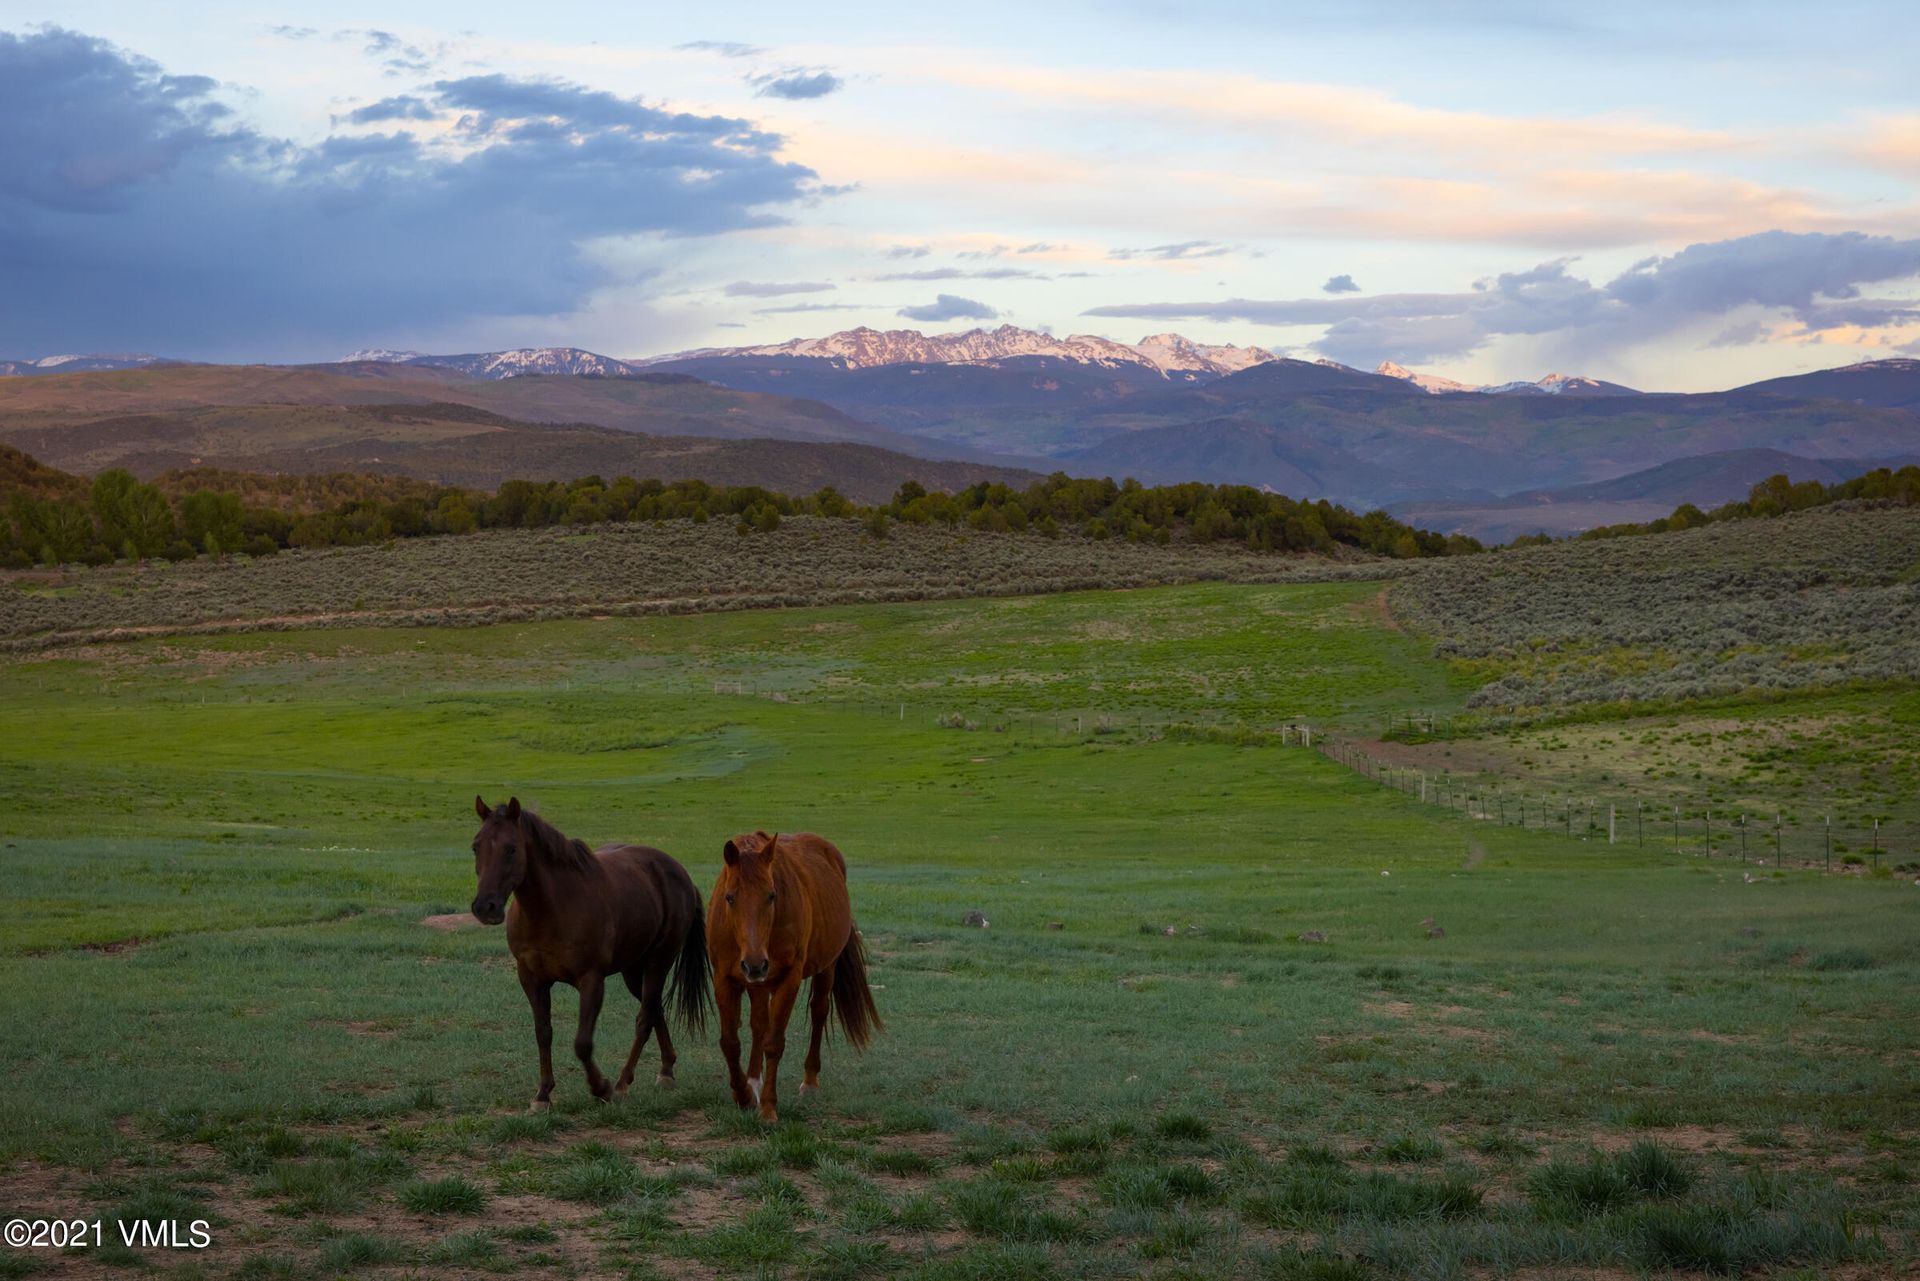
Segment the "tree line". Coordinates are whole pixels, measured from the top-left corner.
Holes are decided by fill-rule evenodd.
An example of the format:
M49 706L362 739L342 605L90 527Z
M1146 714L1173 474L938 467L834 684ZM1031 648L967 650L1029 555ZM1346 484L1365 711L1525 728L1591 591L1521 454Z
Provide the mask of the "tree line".
M1454 555L1482 550L1476 540L1418 530L1378 511L1361 514L1327 501L1298 501L1249 486L1190 484L1148 487L1134 480L1076 479L1057 472L1022 489L986 481L948 494L908 480L886 504L859 505L830 486L799 497L761 487L587 476L569 482L507 481L492 493L387 477L282 478L232 473L171 473L150 484L119 468L102 472L89 483L13 452L0 462L0 486L9 490L0 529L0 565L12 567L233 555L266 556L284 549L363 545L399 538L465 534L484 529L589 526L612 521L731 521L742 534L772 531L793 515L860 519L872 537L884 539L893 522L1056 537L1065 534L1153 543L1236 543L1257 551L1332 553L1343 547L1396 559Z
M1920 466L1909 465L1898 469L1878 468L1856 477L1829 485L1815 479L1796 482L1779 472L1752 486L1746 500L1735 500L1705 512L1693 503L1682 503L1670 516L1643 523L1625 523L1594 527L1571 537L1581 540L1599 540L1683 530L1725 521L1774 518L1794 512L1845 501L1861 501L1890 506L1920 506ZM1514 538L1512 546L1543 545L1558 541L1549 535L1539 534Z

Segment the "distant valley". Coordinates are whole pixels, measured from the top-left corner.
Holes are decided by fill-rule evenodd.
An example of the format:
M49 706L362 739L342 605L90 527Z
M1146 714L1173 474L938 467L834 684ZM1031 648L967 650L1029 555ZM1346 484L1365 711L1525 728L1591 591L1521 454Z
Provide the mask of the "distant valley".
M1081 334L1064 339L1004 326L942 335L860 329L779 344L695 351L639 361L565 347L444 355L370 349L338 363L303 366L199 366L143 355L73 356L10 362L0 380L0 439L63 467L220 465L291 470L384 469L476 486L492 478L725 465L729 483L765 483L793 491L841 466L804 449L856 444L871 450L845 480L868 494L942 462L974 469L945 475L1013 479L1051 470L1154 482L1244 483L1361 508L1384 507L1428 527L1489 537L1649 519L1686 500L1710 506L1777 469L1824 478L1920 457L1920 360L1885 360L1709 393L1654 394L1575 374L1476 389L1386 363L1372 372L1159 333L1129 344Z

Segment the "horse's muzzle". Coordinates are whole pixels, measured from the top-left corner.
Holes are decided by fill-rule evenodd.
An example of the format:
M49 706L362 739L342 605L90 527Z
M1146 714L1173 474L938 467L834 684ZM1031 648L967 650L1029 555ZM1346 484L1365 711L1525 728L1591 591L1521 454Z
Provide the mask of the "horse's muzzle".
M471 905L471 911L474 917L482 923L488 925L497 925L503 922L505 915L504 899L496 897L476 898Z
M741 970L748 983L762 983L767 978L770 968L769 960L763 958L758 959L743 959L741 963Z

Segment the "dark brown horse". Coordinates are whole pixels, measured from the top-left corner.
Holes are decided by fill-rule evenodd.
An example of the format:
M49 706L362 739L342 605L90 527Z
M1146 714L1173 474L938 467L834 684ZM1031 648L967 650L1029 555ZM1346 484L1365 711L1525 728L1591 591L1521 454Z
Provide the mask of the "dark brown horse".
M574 985L581 999L574 1047L593 1095L603 1101L630 1088L641 1051L650 1034L657 1038L661 1062L658 1083L671 1086L675 1059L665 1008L669 999L688 1031L705 1030L708 966L702 905L686 869L662 851L643 846L609 845L595 851L563 834L514 799L493 810L477 795L474 807L483 824L473 843L478 885L471 912L486 925L504 921L519 980L533 1011L540 1064L539 1089L530 1109L546 1110L553 1087L551 989L556 982ZM617 1082L608 1082L592 1060L593 1036L608 976L618 974L640 1002L633 1045Z
M723 867L709 903L707 936L720 1019L720 1045L727 1060L733 1101L743 1109L757 1105L764 1121L777 1120L777 1075L788 1022L803 985L810 980L811 1037L800 1094L818 1089L822 1042L831 1006L850 1044L861 1049L882 1026L867 979L862 939L853 923L843 857L834 845L812 832L780 837L758 832L725 842ZM752 1040L749 1066L744 1073L740 1061L740 998L750 999Z

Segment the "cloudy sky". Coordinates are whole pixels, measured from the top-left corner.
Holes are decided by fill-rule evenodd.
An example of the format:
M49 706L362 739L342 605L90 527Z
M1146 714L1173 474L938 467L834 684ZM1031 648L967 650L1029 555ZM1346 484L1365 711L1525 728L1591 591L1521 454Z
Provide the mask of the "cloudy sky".
M314 360L373 345L448 352L563 342L621 356L812 335L858 324L938 330L999 323L1130 340L1164 330L1370 366L1382 358L1475 382L1575 371L1657 389L1707 388L1866 358L1920 354L1920 107L1911 85L1920 45L1904 4L1525 2L1156 3L774 4L176 3L0 1L0 357L131 349L206 360Z

